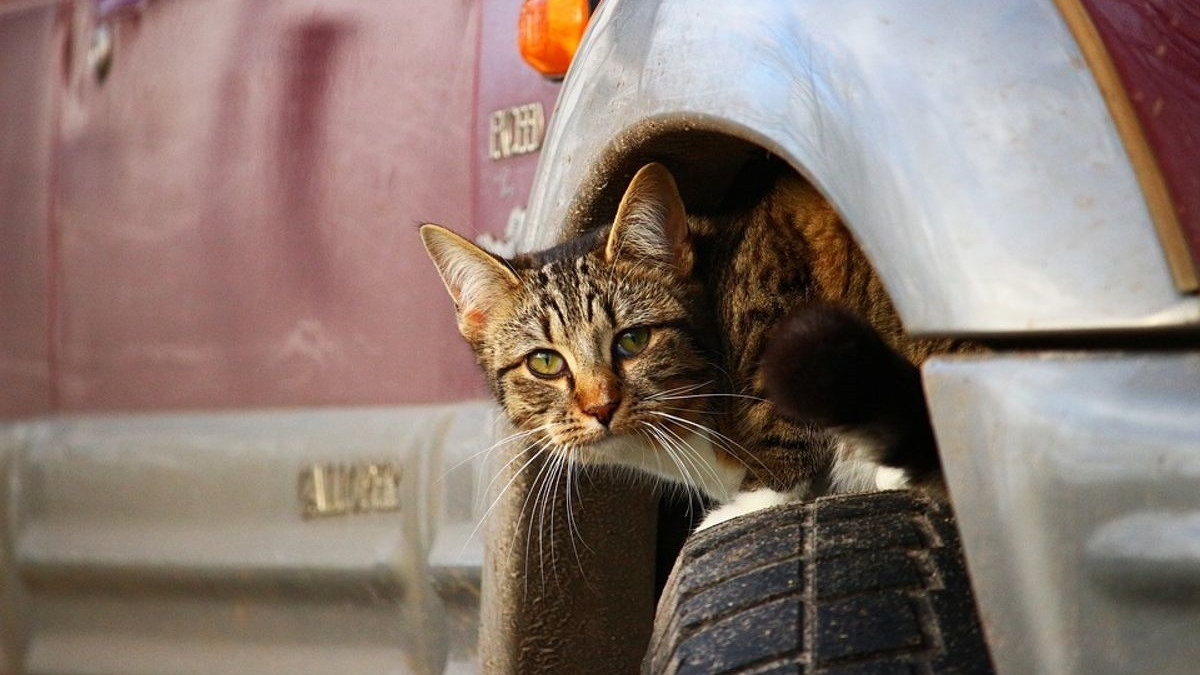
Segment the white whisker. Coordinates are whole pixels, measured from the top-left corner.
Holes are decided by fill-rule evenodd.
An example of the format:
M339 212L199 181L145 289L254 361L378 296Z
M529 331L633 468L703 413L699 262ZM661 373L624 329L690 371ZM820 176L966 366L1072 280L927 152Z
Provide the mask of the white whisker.
M555 470L553 476L553 490L550 496L550 534L551 564L556 584L561 592L563 591L561 580L559 575L557 561L555 519L557 510L559 490L565 478L564 472L567 459L566 451L561 451L555 455Z
M515 453L507 462L497 470L495 474L485 487L477 493L483 498L486 498L494 484L498 480L504 475L504 471L515 462L518 461L523 454L535 448L544 449L549 446L551 442L549 435L526 447L520 451ZM479 504L473 504L476 508Z
M664 426L661 429L675 438L679 445L682 457L691 463L698 473L705 473L712 478L715 487L720 488L724 493L724 486L714 467L709 463L679 434L668 427ZM727 500L729 495L725 494L724 496Z
M504 466L508 467L517 458L533 449L533 455L520 466L495 497L468 537L460 554L465 553L467 547L473 540L508 490L527 468L545 452L549 446L548 438L524 449ZM497 475L493 482L502 475L502 471L497 473Z
M567 469L567 481L566 492L567 514L568 535L581 577L587 583L587 576L576 541L576 533L580 542L588 552L594 552L586 543L575 522L574 511L571 494L573 483L578 491L577 478L578 463L569 460L566 465ZM581 503L581 494L577 501Z
M752 469L748 463L739 456L734 450L735 448L759 465L768 476L774 477L774 473L751 452L735 440L709 427L693 421L667 413L651 411L651 413L668 419L683 426L690 428L710 442L724 450L731 457L743 465L748 470Z
M552 425L547 424L537 428L523 431L519 431L497 441L488 447L471 454L444 471L438 479L440 481L444 480L450 473L466 464L472 460L480 456L488 453L502 446L541 431Z
M661 484L670 489L672 494L677 497L682 496L686 499L687 505L686 515L690 518L693 516L692 507L695 500L690 496L693 494L688 485L672 481L665 481ZM655 445L655 440L647 433L643 430L638 430L639 435L643 437L650 445ZM656 463L660 474L664 473L662 468L661 459L661 453L655 452Z
M760 402L770 402L766 398L742 394L724 393L714 393L712 394L696 394L680 395L664 396L656 398L655 400L675 400L692 399L715 398L719 398L723 397L745 399Z
M744 452L748 452L745 448L731 438L703 424L673 414L655 410L650 413L665 418L690 428L704 435L706 439L717 444L717 438L721 441L720 446L724 449L728 450L733 446Z
M691 473L677 454L673 440L660 428L648 422L641 422L654 437L667 456L675 465L679 472L680 479L686 487L697 492L701 492L699 483L692 477Z
M473 510L478 508L495 482L512 463L517 460L534 446L529 446L514 454L504 465L499 468L491 480L482 488L477 487L476 493L473 497L472 504ZM547 424L530 430L517 433L498 441L488 448L481 452L489 453L494 450L507 444L550 428L554 424ZM480 453L476 453L446 472L448 473ZM481 472L487 463L486 456L480 468ZM482 480L478 480L477 486L482 485Z
M528 593L528 588L530 552L533 535L534 520L532 512L526 517L526 509L529 505L529 499L533 499L533 510L537 511L542 498L542 493L546 485L546 476L552 463L544 460L530 483L526 496L519 511L520 517L527 520L525 555L525 592ZM542 574L541 580L544 594L544 587L545 577L542 565L543 559L540 552L542 543L541 525L539 523L539 570ZM515 540L510 546L510 554L515 547ZM515 538L518 531L514 531ZM553 449L548 451L553 453Z
M681 386L657 392L646 397L647 400L659 400L665 397L676 395L687 394L712 383L712 379L704 382Z

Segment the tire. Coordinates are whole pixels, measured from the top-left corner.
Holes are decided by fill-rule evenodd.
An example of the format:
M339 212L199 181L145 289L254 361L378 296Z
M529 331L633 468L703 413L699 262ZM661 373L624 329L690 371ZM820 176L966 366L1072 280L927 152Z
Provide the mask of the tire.
M952 514L947 506L909 492L896 492L828 497L752 513L695 534L685 544L661 598L653 634L642 669L646 675L779 675L796 673L838 675L992 674L993 670L981 632Z

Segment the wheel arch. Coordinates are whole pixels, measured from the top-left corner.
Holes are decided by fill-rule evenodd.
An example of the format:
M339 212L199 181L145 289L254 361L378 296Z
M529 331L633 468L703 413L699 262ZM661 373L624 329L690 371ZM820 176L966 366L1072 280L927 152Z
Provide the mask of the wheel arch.
M664 160L678 172L685 196L708 195L745 153L760 147L783 158L815 184L837 207L886 284L908 329L915 334L985 336L1140 328L1197 322L1200 304L1176 291L1141 192L1105 104L1071 36L1050 2L1022 0L980 10L910 7L901 15L887 3L866 1L838 6L758 0L695 11L694 3L678 0L618 2L603 4L566 81L549 131L519 245L531 248L550 243L611 214L625 182L641 161Z

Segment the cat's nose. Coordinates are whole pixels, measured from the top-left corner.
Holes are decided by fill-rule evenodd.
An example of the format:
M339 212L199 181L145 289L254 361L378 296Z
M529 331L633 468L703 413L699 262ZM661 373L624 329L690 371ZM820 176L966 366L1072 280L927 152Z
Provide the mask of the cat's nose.
M592 403L593 404L583 407L583 412L588 415L593 417L603 425L608 427L620 403L620 398L614 398Z

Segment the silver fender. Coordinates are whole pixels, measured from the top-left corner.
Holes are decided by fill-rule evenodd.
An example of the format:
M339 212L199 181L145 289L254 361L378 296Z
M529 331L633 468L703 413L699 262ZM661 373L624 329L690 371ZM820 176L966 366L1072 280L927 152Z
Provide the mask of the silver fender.
M532 249L565 237L588 190L619 189L618 176L604 175L613 158L653 139L655 128L715 131L750 141L782 156L811 179L837 206L884 280L909 331L921 334L1003 335L1172 325L1200 321L1200 302L1176 291L1139 186L1101 95L1069 31L1049 0L998 0L968 4L931 0L905 3L903 9L882 0L838 2L759 0L723 3L688 0L613 0L603 3L566 80L547 138L519 246Z

